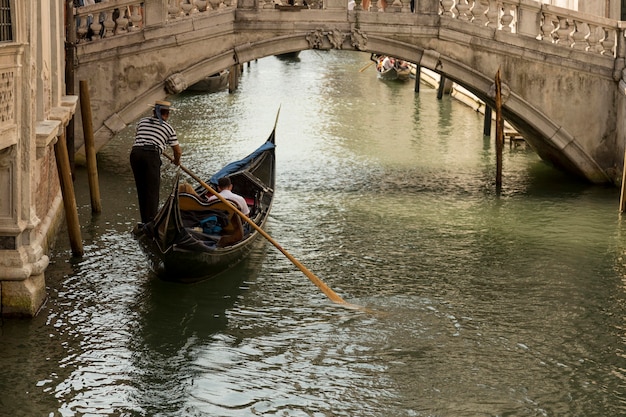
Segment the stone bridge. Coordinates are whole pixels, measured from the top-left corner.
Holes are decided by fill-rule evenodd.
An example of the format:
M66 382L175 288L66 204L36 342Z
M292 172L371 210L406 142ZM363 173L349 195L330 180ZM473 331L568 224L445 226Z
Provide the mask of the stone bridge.
M392 55L430 69L463 86L490 106L494 106L494 77L499 68L503 81L503 116L526 140L541 157L566 171L595 183L621 183L623 172L626 105L623 75L625 51L623 26L620 22L526 0L415 0L415 4L406 0L366 0L348 8L348 0L303 0L290 5L271 0L106 0L102 3L75 9L76 37L75 80L86 80L89 86L97 148L101 147L115 134L146 112L147 106L155 100L180 92L206 76L265 56L310 49L333 49ZM77 128L77 144L81 142L82 132Z

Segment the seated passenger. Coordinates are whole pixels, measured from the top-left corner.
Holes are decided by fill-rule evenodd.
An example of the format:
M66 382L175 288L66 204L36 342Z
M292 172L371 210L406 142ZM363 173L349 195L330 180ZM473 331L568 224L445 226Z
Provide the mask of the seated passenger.
M250 212L249 208L244 198L241 196L232 192L233 185L228 177L223 177L218 180L218 190L220 195L225 198L235 203L237 207L241 212L247 216ZM208 198L208 201L213 201L219 199L213 195Z

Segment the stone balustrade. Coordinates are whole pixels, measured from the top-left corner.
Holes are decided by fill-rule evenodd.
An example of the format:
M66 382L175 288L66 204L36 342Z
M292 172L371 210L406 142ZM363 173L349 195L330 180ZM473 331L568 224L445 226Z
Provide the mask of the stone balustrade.
M357 0L353 13L424 13L424 10L436 10L440 16L474 25L492 28L496 30L532 37L539 41L580 51L616 57L617 51L617 40L622 31L617 21L540 3L532 0L414 0L421 3L416 10L410 0L371 0L368 5L368 10L363 10L362 0ZM105 0L98 4L76 8L75 13L78 42L93 41L142 30L144 26L145 5L143 1L135 0ZM237 8L237 0L163 0L164 11L162 24L172 20L187 19L221 10ZM253 4L252 8L259 10L270 9L288 10L290 7L302 9L324 9L327 0L295 0L293 5L285 4L287 0L256 0L252 3L242 1L240 7L250 8L248 4Z
M440 15L481 26L485 26L506 32L517 33L535 38L542 41L577 50L606 55L615 56L617 39L619 31L617 21L531 1L517 0L440 0Z
M548 5L544 5L541 9L541 22L539 36L543 41L564 46L577 50L616 57L616 50L618 35L622 33L617 21L577 12L572 12L566 9Z
M135 0L109 0L92 5L75 8L76 36L77 42L93 41L105 38L122 35L133 32L141 31L144 26L144 5L143 1Z

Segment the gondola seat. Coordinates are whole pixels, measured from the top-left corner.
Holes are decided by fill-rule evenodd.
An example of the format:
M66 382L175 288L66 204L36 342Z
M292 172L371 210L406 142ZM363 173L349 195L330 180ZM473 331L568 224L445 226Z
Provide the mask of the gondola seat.
M244 233L242 220L234 209L220 200L216 200L208 202L202 200L196 195L185 192L179 194L179 207L183 216L187 217L183 212L193 212L194 217L201 219L213 214L218 213L223 217L227 219L226 223L222 227L221 236L217 244L218 248L231 245L243 239ZM228 200L231 204L235 205L235 203Z

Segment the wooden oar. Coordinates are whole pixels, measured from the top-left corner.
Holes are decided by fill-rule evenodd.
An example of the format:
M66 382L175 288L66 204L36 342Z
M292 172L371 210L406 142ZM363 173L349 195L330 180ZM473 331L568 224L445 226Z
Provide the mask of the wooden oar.
M350 307L359 308L358 306L350 304L344 300L329 287L320 279L289 253L277 242L247 216L196 175L184 166L180 165L180 168L198 182L208 191L222 202L226 204L230 207L244 220L280 251L314 283L329 299L336 303ZM169 160L173 162L173 159L170 155L163 153Z
M365 66L360 69L359 72L362 72L368 68L372 65L376 63L376 62L373 61L369 63Z

